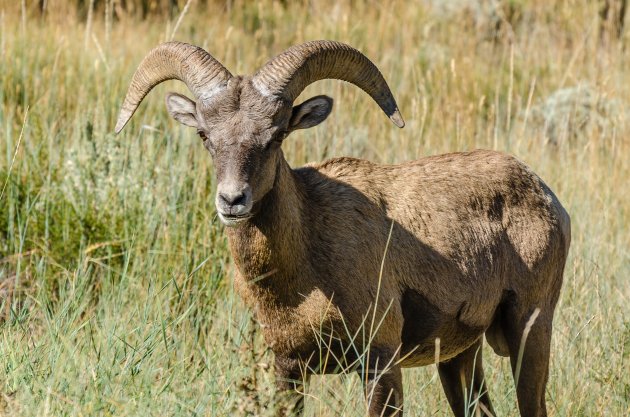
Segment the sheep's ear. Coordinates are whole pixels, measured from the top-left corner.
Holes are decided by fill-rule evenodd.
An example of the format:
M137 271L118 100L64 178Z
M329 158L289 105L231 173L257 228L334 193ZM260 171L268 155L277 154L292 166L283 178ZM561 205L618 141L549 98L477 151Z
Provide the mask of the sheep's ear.
M196 117L196 103L192 100L185 96L177 93L170 92L166 96L166 106L169 113L174 119L185 125L197 128L198 124Z
M318 125L326 119L332 110L333 103L333 99L327 96L321 95L312 98L292 108L292 115L288 126L290 131L308 128Z

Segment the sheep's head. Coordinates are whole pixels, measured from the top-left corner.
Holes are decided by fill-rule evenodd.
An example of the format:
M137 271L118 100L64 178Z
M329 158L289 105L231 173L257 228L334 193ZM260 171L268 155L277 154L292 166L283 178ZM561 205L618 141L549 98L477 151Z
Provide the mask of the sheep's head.
M230 226L238 224L254 215L252 209L273 187L278 167L283 157L280 145L290 132L314 126L325 120L332 108L332 99L325 96L314 97L296 106L292 104L306 86L315 81L327 78L341 79L357 85L369 94L397 126L403 127L404 123L393 97L383 77L371 61L352 47L332 41L314 41L290 48L270 61L251 77L235 77L208 53L199 47L177 42L164 43L151 51L136 70L120 113L115 131L119 133L131 117L142 100L154 86L168 79L177 79L186 83L196 100L174 93L169 93L166 98L167 109L173 118L185 125L195 128L213 157L217 181L216 205L219 216L223 223Z

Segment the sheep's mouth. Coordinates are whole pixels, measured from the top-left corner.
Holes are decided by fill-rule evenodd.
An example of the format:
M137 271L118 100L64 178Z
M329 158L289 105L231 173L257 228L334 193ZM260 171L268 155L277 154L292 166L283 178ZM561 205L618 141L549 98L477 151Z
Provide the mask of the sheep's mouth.
M240 224L252 218L254 216L250 213L240 215L224 214L219 212L218 215L222 223L227 226L235 226Z

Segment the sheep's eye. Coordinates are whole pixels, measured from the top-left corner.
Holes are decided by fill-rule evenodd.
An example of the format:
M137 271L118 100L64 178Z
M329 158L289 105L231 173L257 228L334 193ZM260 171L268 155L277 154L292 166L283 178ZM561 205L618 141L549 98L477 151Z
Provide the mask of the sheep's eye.
M288 134L288 132L284 131L278 134L275 138L266 143L265 147L265 151L270 149L281 145L283 140L285 139Z
M275 140L270 140L270 141L266 143L264 150L267 151L273 148L279 147L281 145L282 141L281 139L273 139Z
M197 131L197 133L202 140L205 141L207 138L206 134L204 133L206 132L201 131Z

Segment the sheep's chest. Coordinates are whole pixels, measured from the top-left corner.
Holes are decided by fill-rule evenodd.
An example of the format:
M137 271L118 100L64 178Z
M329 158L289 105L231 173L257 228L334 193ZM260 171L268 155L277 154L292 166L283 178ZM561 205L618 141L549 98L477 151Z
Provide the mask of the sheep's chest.
M318 346L324 345L322 338L330 335L333 329L343 326L339 310L327 296L319 288L313 288L305 294L298 294L296 299L279 302L276 296L268 290L245 282L240 278L235 281L237 291L245 302L252 310L262 330L266 341L276 354L292 356L305 352L311 351Z

